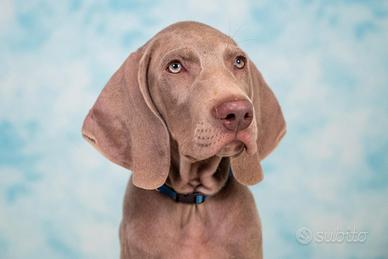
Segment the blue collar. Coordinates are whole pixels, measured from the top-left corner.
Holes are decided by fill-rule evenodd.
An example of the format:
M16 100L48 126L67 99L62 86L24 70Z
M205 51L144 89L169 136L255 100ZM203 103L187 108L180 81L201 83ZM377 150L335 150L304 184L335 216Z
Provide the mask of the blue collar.
M187 194L182 194L178 193L173 189L165 184L164 183L161 187L157 188L157 191L169 197L173 200L177 202L187 203L192 204L200 204L204 202L206 200L207 196L202 194L198 192L195 192Z
M207 196L198 192L195 192L187 194L182 194L178 193L172 188L165 184L162 185L162 186L156 189L156 190L165 195L169 197L173 200L177 202L179 202L191 204L197 204L197 205L202 203L206 200ZM232 171L230 167L229 169L229 173L227 182L231 179L229 179L232 175Z

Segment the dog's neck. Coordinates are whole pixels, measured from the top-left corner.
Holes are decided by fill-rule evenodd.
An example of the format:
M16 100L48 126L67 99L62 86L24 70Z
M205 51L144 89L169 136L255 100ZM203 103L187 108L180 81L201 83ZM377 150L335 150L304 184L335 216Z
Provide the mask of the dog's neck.
M169 186L179 193L186 194L194 192L199 192L206 195L213 195L220 191L227 181L230 163L229 158L222 158L215 156L205 160L199 161L193 161L193 159L180 155L176 142L172 144L171 153L171 168L166 183Z

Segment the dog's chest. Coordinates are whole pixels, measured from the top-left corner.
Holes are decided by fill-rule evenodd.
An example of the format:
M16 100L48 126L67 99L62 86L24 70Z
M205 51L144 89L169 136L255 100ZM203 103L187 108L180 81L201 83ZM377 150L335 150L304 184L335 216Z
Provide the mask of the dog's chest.
M147 234L147 239L139 239L129 244L127 248L131 256L123 258L146 258L187 259L215 259L238 258L257 258L255 257L247 257L244 253L245 247L241 245L239 240L231 240L228 238L222 238L219 236L211 236L210 239L201 237L200 232L191 233L186 232L173 234L170 229L169 233L159 233L156 237L151 233Z
M218 222L208 223L199 217L191 215L187 222L181 222L178 224L169 224L159 220L156 222L139 227L139 223L135 224L137 228L131 228L129 235L128 249L131 251L136 251L136 256L127 258L167 258L171 259L192 258L198 259L205 258L219 259L232 258L258 258L258 249L261 245L259 238L256 234L252 235L251 231L247 230L241 231L234 231L235 227L233 223L228 221L227 217L222 218L217 215L214 217L218 218ZM255 248L252 251L252 246L247 243L252 243ZM256 256L246 254L251 253Z
M128 192L125 202L124 216L120 230L120 234L122 253L122 258L210 258L214 259L237 258L261 258L261 230L259 220L253 200L249 200L248 189L244 188L230 193L236 194L226 199L209 199L199 205L190 205L172 202L168 197L163 196L159 193L134 189L137 193Z

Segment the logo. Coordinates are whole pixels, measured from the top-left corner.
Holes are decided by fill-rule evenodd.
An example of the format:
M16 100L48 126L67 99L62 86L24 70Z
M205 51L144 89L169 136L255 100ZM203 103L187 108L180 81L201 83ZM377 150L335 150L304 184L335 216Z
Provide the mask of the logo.
M295 235L297 242L303 245L307 245L313 242L318 244L323 243L362 243L366 242L367 238L368 232L364 231L357 231L355 224L352 229L342 230L337 226L336 230L328 231L319 231L313 232L310 228L303 226L296 231Z

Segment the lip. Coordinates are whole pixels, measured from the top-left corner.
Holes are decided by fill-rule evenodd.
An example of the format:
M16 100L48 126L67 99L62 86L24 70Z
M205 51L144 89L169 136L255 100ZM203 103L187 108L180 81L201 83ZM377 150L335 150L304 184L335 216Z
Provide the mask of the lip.
M244 150L246 150L246 146L244 145L243 144L239 152L233 156L231 157L238 157L242 152L243 154Z
M184 158L192 163L208 159L212 157L236 157L240 155L245 151L248 155L252 155L257 152L256 137L254 137L255 131L249 130L245 130L232 134L226 134L222 141L220 141L215 149L205 150L201 150L201 152L185 152L182 154ZM229 145L233 145L233 142L235 146L237 142L239 146L235 148L235 150L231 152L224 152L225 147Z
M242 142L238 140L234 140L229 143L225 145L218 151L216 155L219 157L235 157L241 154L246 148L245 144Z

